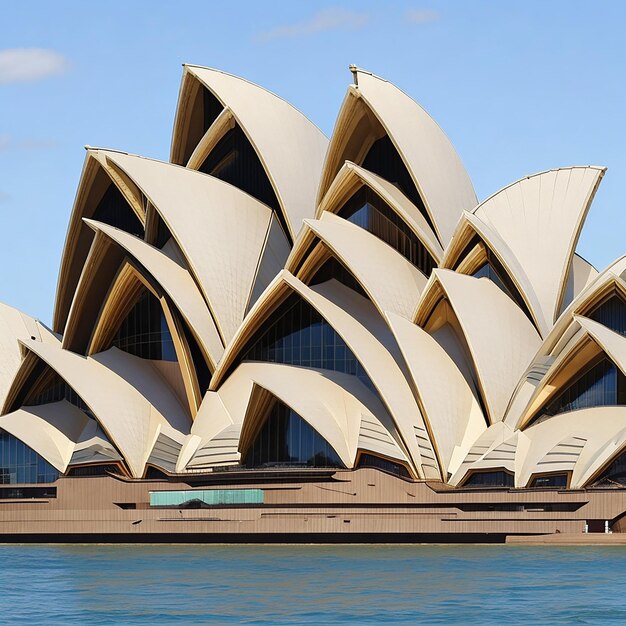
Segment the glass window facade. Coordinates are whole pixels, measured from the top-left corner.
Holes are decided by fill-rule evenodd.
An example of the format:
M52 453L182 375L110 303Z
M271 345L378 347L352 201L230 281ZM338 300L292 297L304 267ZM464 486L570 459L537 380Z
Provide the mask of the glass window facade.
M561 393L541 410L537 415L554 415L575 410L600 406L626 405L626 381L624 376L618 368L607 358L603 358L600 362L588 369L573 382Z
M326 440L294 411L283 403L276 401L261 429L246 455L244 463L248 468L255 468L277 466L291 466L324 468L331 467L343 467L338 455Z
M144 229L143 225L115 184L111 183L96 208L92 216L93 219L107 224L143 238L144 234Z
M381 470L401 477L410 478L410 475L407 469L404 465L372 454L362 453L359 458L357 468L372 468Z
M258 338L254 338L251 347L244 351L243 360L282 363L300 366L328 369L356 376L361 382L374 391L374 386L361 364L340 336L314 308L298 296L293 295L280 306L268 320L267 329Z
M429 276L436 264L429 252L411 229L380 197L367 187L361 187L344 205L338 213L339 216L357 225L371 233L392 247L427 276Z
M0 484L25 484L48 483L56 481L60 473L42 457L14 436L4 431L0 431Z
M219 100L207 89L203 87L203 135L207 131L222 111L223 107Z
M550 474L552 475L539 476L534 478L530 486L534 488L567 488L568 476L567 474Z
M237 125L228 131L212 150L200 167L200 171L218 178L235 186L256 198L274 210L289 241L291 242L289 231L277 198L270 181L254 149L242 129Z
M72 477L83 477L106 476L110 474L120 474L120 467L116 464L92 464L90 465L78 466L69 468L66 475Z
M9 500L20 499L49 499L57 497L57 488L50 486L43 486L41 487L6 487L0 488L0 500L11 499Z
M142 358L154 360L177 361L174 345L161 304L151 292L145 290L122 323L113 341L113 345L121 350Z
M594 484L594 486L607 487L626 486L626 452L623 452L611 463Z
M517 288L509 276L507 272L494 255L488 250L488 261L478 268L472 275L477 278L482 278L484 277L489 279L518 305L533 324L534 322L526 304Z
M514 488L514 476L508 472L501 470L503 471L485 472L476 472L471 475L468 480L464 483L463 487L499 487Z
M156 239L154 243L155 247L162 249L172 236L164 220L163 220L160 215L157 218L157 226Z
M366 293L351 272L340 262L334 257L330 257L317 271L309 282L310 285L320 284L329 280L334 279L338 281L364 297L369 299Z
M612 330L622 335L626 335L626 304L618 295L613 295L593 310L587 317L606 326Z
M37 406L57 402L64 400L75 406L87 414L90 418L95 419L94 415L87 405L71 386L59 375L55 372L53 372L43 390L38 393L34 398L28 398L24 406Z
M475 235L459 256L455 264L453 269L457 270L460 264L477 245L482 244L486 247L487 261L476 270L472 275L478 278L485 277L491 280L518 305L530 321L535 325L533 318L520 292L506 270L497 257L478 235Z
M386 135L376 141L369 150L362 163L364 168L378 175L397 186L421 212L434 232L436 231L419 193L407 168L388 135Z
M514 299L511 293L502 280L498 273L490 263L486 262L473 273L472 275L477 278L487 278L493 282L505 293L510 297Z
M211 381L212 375L201 349L188 326L182 319L180 323L183 330L184 336L191 355L198 383L200 390L203 395L207 391Z

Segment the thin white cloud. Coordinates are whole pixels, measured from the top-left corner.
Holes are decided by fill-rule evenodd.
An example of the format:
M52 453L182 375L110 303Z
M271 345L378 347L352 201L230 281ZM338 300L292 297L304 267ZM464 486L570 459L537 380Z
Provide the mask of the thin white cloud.
M69 62L63 55L53 50L37 48L14 48L10 49L0 49L0 84L5 84L34 81L51 76L64 73L69 68Z
M407 11L406 16L407 21L414 24L424 24L428 23L433 22L439 19L440 15L437 11L430 9L411 9Z
M43 150L53 148L59 143L56 140L47 138L33 138L15 139L8 135L0 135L0 152L19 151L24 151Z
M290 38L297 38L328 31L341 29L346 30L356 30L365 26L369 20L368 14L364 13L359 13L336 7L326 9L319 12L313 16L308 20L288 25L283 25L259 34L257 40L265 42L277 39Z

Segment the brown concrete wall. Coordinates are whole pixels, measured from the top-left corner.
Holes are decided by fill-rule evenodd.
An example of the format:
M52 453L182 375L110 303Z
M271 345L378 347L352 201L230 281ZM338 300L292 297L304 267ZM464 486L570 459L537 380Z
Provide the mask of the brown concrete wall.
M224 476L207 477L208 484L198 488L260 488L265 490L265 504L252 506L234 505L197 509L149 508L150 490L191 489L187 483L160 481L128 481L110 477L61 479L56 483L58 498L46 500L0 501L0 539L18 535L46 537L76 535L97 537L116 536L145 540L151 535L163 540L200 535L213 540L222 536L229 541L256 536L278 537L287 535L305 537L324 536L345 537L352 541L364 537L399 535L417 541L428 536L475 537L487 534L494 536L548 534L583 534L586 520L614 520L626 512L626 490L586 491L533 490L453 490L442 484L406 481L370 468L320 476L309 482L302 479L302 474L283 473L278 481L259 482L259 477L249 473L228 475L229 483L223 483ZM613 526L614 532L622 532L623 521ZM123 509L118 504L134 504L136 509Z

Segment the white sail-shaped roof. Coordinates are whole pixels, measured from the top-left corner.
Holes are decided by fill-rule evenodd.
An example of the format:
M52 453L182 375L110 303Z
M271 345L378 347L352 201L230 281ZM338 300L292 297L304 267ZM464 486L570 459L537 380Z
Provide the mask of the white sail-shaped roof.
M518 382L540 346L540 338L534 326L513 300L489 279L472 277L445 270L434 270L430 290L440 285L455 313L470 351L491 423L503 420L509 402ZM421 298L426 302L429 295L426 291Z
M474 442L487 427L486 419L468 383L451 358L436 340L420 327L393 313L387 313L388 322L397 340L412 376L425 418L429 424L442 465L450 473L454 473Z
M162 251L150 245L138 238L124 231L102 223L86 219L85 221L95 230L103 233L126 251L141 264L160 285L171 298L204 347L214 367L219 360L224 349L218 332L205 302L196 284L186 268L182 266Z
M377 194L407 225L418 237L436 261L440 260L443 254L443 250L435 234L425 218L418 209L397 186L381 177L347 160L338 173L327 191L318 206L316 217L321 218L324 212L331 212L335 213L341 209L342 203L348 199L346 191L353 191L357 187L366 186Z
M115 348L91 357L84 357L60 348L60 346L30 340L22 342L26 348L45 362L67 382L86 403L109 437L123 455L133 476L142 477L147 460L160 432L181 438L187 433L191 422L181 404L150 362L123 352Z
M227 107L253 146L271 182L294 239L300 229L303 219L314 216L317 187L328 142L322 132L299 111L286 101L265 89L246 80L218 70L186 64L184 71L194 77L213 93L222 104Z
M35 319L10 306L0 303L0 407L4 404L8 390L19 368L22 358L19 341L34 339L42 341L42 329L44 333L44 337L49 334Z
M381 312L388 310L412 320L420 294L427 284L427 277L396 250L364 229L332 214L324 213L321 220L306 220L305 224L313 232L332 250L335 255L352 273L360 283ZM367 249L367 254L362 253Z
M575 319L581 326L598 344L626 376L626 337L619 333L615 332L609 328L598 322L581 316L575 316Z
M225 373L235 360L244 337L249 334L262 317L263 311L280 291L292 291L298 294L319 312L342 338L360 362L375 386L384 404L392 417L415 466L419 467L418 474L436 479L440 476L437 461L429 439L429 435L404 373L402 357L388 328L372 304L347 287L334 280L310 287L303 283L288 272L283 270L248 315L247 321L228 348L212 379L211 386L213 390L220 388Z
M488 224L506 243L519 262L532 285L547 322L551 326L559 315L568 280L568 273L584 221L596 190L606 169L588 166L557 169L527 177L501 190L479 205L474 211L475 215Z
M394 145L412 178L443 246L447 245L463 210L471 210L478 202L470 179L459 157L449 140L438 125L422 107L391 83L366 71L354 69L356 84L350 88L334 131L318 197L322 198L343 163L336 160L341 157L335 146L345 141L343 124L349 129L350 110L358 105L357 100L361 100L382 126Z
M81 435L90 421L85 413L65 400L58 402L37 406L27 406L0 417L0 429L11 434L26 444L62 473L66 471Z
M211 176L170 164L127 154L108 152L107 159L115 164L133 180L160 214L187 259L190 270L195 277L214 315L218 329L225 343L231 339L243 319L253 288L258 267L272 222L272 211L264 204L233 186ZM276 274L282 265L277 263Z

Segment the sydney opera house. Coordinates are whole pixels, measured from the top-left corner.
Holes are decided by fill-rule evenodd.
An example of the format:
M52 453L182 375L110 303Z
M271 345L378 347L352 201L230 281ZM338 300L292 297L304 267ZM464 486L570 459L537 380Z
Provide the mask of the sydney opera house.
M355 67L330 140L302 114L279 97L247 81L214 69L185 65L168 163L113 150L89 147L71 215L59 272L52 328L8 306L0 305L0 541L518 541L525 537L618 535L626 526L626 257L599 271L575 252L579 236L605 167L565 167L526 176L479 203L465 168L442 129L415 101L387 81Z

